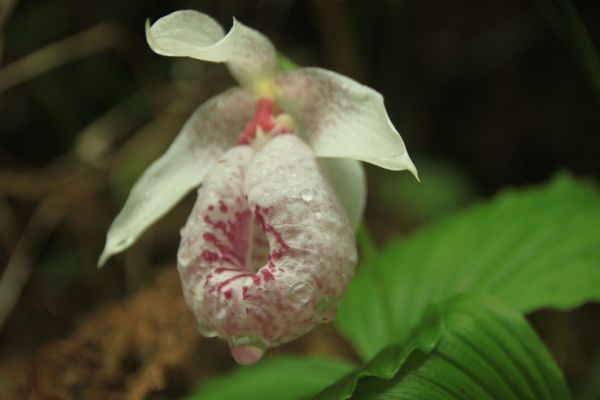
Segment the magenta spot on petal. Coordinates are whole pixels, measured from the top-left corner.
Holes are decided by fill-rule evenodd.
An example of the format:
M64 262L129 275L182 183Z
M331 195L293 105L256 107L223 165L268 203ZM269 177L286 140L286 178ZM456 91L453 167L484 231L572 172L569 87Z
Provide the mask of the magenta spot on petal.
M207 242L212 242L216 241L216 239L215 235L209 232L204 232L202 236L204 240L209 241Z
M207 209L209 210L207 211L213 211L214 210L214 206L213 205L209 205Z
M228 299L230 299L232 296L232 289L229 289L224 292L224 296Z
M211 262L211 263L216 261L219 260L219 256L215 253L207 250L204 250L201 255L203 259L207 261L207 262Z
M275 279L274 275L268 270L266 269L261 269L261 272L265 281L270 281Z
M226 213L228 211L228 207L227 206L224 202L223 200L219 200L219 208L221 212Z
M239 272L244 271L243 269L227 268L219 267L214 270L215 273L219 274L227 271L234 272Z
M255 218L258 223L265 234L269 235L270 233L274 237L279 249L272 249L270 256L273 260L277 260L281 258L284 254L288 252L289 248L287 244L284 240L280 232L272 226L266 223L265 219L263 214L269 212L269 208L262 208L256 204L254 212Z

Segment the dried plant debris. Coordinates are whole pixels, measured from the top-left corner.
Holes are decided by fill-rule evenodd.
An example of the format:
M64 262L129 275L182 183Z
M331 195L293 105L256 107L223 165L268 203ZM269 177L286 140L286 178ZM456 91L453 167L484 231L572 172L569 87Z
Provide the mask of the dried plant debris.
M156 399L177 397L186 392L193 383L210 369L215 372L230 365L226 346L214 342L206 347L197 332L193 319L184 303L175 267L168 267L161 271L152 285L138 292L128 300L102 309L82 321L80 327L71 335L44 347L32 361L23 394L25 398L38 399ZM212 366L199 361L203 359L212 359Z

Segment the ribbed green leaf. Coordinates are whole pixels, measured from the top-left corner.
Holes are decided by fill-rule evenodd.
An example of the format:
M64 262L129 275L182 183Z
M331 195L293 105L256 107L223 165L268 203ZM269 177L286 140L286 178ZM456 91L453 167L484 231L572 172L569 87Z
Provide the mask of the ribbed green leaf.
M256 400L268 399L273 400L292 400L305 398L315 394L353 369L353 365L344 362L315 358L288 357L282 357L268 358L253 366L239 368L231 374L203 382L187 399L192 400L229 400L233 399Z
M315 397L317 399L359 399L363 400L384 399L471 399L475 400L496 399L566 399L570 398L562 376L543 344L520 314L481 297L467 297L449 301L431 311L425 324L420 325L406 345L389 347L383 350L363 368L347 376ZM429 320L438 320L437 324Z
M544 307L571 308L588 301L600 301L600 196L596 188L563 175L541 188L506 192L491 202L458 213L425 229L405 240L392 242L371 264L359 271L340 307L338 326L364 359L369 359L386 345L404 340L419 321L428 305L438 302L460 293L489 293L517 311L528 312Z

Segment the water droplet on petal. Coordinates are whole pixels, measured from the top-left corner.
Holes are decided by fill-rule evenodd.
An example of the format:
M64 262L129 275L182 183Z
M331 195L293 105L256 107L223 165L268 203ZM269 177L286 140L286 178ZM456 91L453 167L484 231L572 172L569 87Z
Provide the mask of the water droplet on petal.
M312 287L304 282L297 282L291 286L291 293L294 299L294 302L298 304L300 307L304 307L306 303L308 303L311 297L312 293Z
M305 189L300 192L300 196L304 201L309 202L313 200L314 196L314 192L310 189Z
M331 296L326 296L321 298L317 304L315 308L315 313L317 317L322 322L328 322L332 321L335 317L337 312L337 302L335 298Z
M267 344L258 339L249 337L239 337L230 341L230 350L233 357L240 365L251 365L257 363L262 358L266 351L267 347Z
M200 334L205 337L210 338L211 338L216 336L216 332L215 332L208 327L205 323L201 321L197 321L197 329Z
M127 247L133 243L135 239L132 237L127 237L118 241L115 247L118 249L123 249Z

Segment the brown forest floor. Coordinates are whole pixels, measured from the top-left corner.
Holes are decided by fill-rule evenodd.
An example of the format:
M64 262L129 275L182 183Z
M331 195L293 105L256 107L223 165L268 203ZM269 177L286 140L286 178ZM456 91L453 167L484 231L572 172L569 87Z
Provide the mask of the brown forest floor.
M12 369L12 377L21 382L14 397L28 399L169 399L182 397L199 381L208 376L225 372L235 366L232 360L225 342L217 339L203 339L196 331L194 320L183 300L179 279L175 267L169 266L160 270L153 282L123 301L102 307L85 318L72 333L45 345L29 359L6 361L0 364L0 370ZM350 349L337 335L331 326L322 326L300 340L270 352L293 352L349 359L353 357Z

